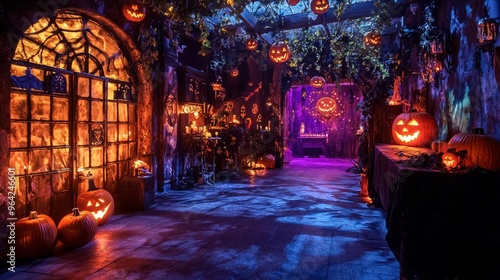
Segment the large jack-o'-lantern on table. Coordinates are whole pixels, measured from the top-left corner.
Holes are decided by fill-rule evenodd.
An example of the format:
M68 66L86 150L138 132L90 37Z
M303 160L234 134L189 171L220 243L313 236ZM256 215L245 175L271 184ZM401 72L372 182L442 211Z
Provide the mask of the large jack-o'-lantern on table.
M392 134L394 142L399 145L404 145L418 147L430 146L431 144L437 137L438 130L436 121L432 115L426 112L421 112L411 111L409 112L400 114L394 119L392 127Z

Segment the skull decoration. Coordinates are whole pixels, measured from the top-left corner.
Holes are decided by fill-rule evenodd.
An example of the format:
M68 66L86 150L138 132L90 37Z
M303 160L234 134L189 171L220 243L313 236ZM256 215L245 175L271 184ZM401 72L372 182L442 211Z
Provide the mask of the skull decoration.
M122 12L125 18L130 21L133 22L139 22L143 20L145 18L146 14L146 6L138 2L134 1L127 1L122 7Z
M312 0L311 3L311 11L316 14L322 14L327 12L330 6L329 5L329 1L327 0Z
M270 47L269 54L269 58L275 63L282 63L286 62L290 59L291 55L290 50L288 46L285 42L281 41L277 42L276 42Z
M242 105L240 110L240 114L243 119L245 118L246 114L246 107L243 105Z

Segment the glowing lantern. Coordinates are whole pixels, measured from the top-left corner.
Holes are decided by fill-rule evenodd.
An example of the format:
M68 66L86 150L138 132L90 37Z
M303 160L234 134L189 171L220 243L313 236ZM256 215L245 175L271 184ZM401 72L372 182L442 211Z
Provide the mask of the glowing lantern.
M323 97L318 100L316 104L316 108L319 114L325 118L327 118L331 117L335 113L337 109L337 105L334 99L330 97Z
M322 14L327 12L330 6L329 5L329 1L327 0L312 0L311 3L311 11L316 14Z
M310 85L315 88L322 88L325 84L326 82L324 78L320 76L315 76L310 79Z
M500 139L492 135L484 134L484 128L476 128L470 133L459 133L453 136L448 143L448 147L456 149L458 151L463 150L467 150L467 153L464 158L464 163L466 167L471 168L476 166L495 172L500 170Z
M138 2L132 1L127 1L122 7L122 12L126 19L133 22L139 22L141 21L145 18L146 14L146 6Z
M300 1L301 0L287 0L287 2L290 6L294 6L298 4Z
M442 162L447 169L452 169L456 167L457 167L459 160L458 156L455 153L451 152L447 152L442 155Z
M477 35L478 41L480 44L487 43L493 43L496 41L497 35L497 28L496 21L493 19L486 18L482 18L478 20L477 25Z
M216 82L211 84L213 92L214 91L219 91L223 90L222 84Z
M239 72L237 68L234 68L230 70L230 75L233 77L237 77L239 74Z
M254 38L250 38L246 41L246 45L245 43L247 49L250 50L255 50L257 49L259 44L257 40Z
M285 42L281 41L273 43L274 44L270 47L269 54L269 58L275 63L283 63L289 60L291 56L291 54L288 46Z
M15 225L15 240L16 258L23 259L32 259L41 257L51 252L52 249L56 243L57 239L57 228L53 220L49 216L42 214L38 215L36 211L31 211L28 217L23 218L17 221Z
M365 46L379 47L380 46L382 42L382 38L379 32L372 31L367 33L364 36L364 42Z
M114 201L112 195L107 191L103 189L99 189L95 186L92 174L89 173L88 178L89 182L89 186L88 191L80 194L77 198L77 207L83 211L89 211L93 216L97 222L98 225L100 226L106 223L113 214L114 210Z
M58 228L58 239L66 246L75 248L80 247L92 241L96 233L97 233L98 225L96 221L90 212L86 211L80 212L78 208L73 208L73 213L67 215L63 217L59 223Z
M392 125L392 135L396 144L420 147L431 145L429 144L437 138L437 124L434 118L430 113L412 111L410 112L401 114L396 117Z

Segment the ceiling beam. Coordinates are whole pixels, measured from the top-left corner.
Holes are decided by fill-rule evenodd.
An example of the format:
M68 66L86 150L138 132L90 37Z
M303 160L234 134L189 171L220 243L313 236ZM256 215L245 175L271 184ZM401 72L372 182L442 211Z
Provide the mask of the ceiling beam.
M275 43L272 37L264 35L266 34L256 32L256 27L258 23L258 21L246 8L240 13L235 13L238 18L243 22L247 32L251 32L254 33L262 39L269 44ZM234 10L231 6L229 9L233 12L234 12ZM227 30L231 30L233 28L225 27Z

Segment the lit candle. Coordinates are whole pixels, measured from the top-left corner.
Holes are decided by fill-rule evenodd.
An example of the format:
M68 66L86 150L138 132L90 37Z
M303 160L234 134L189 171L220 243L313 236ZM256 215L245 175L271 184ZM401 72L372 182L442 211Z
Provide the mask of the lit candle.
M233 115L233 123L237 123L236 122L237 118L236 120L236 115Z
M186 134L190 134L190 130L189 126L185 126L185 132Z

